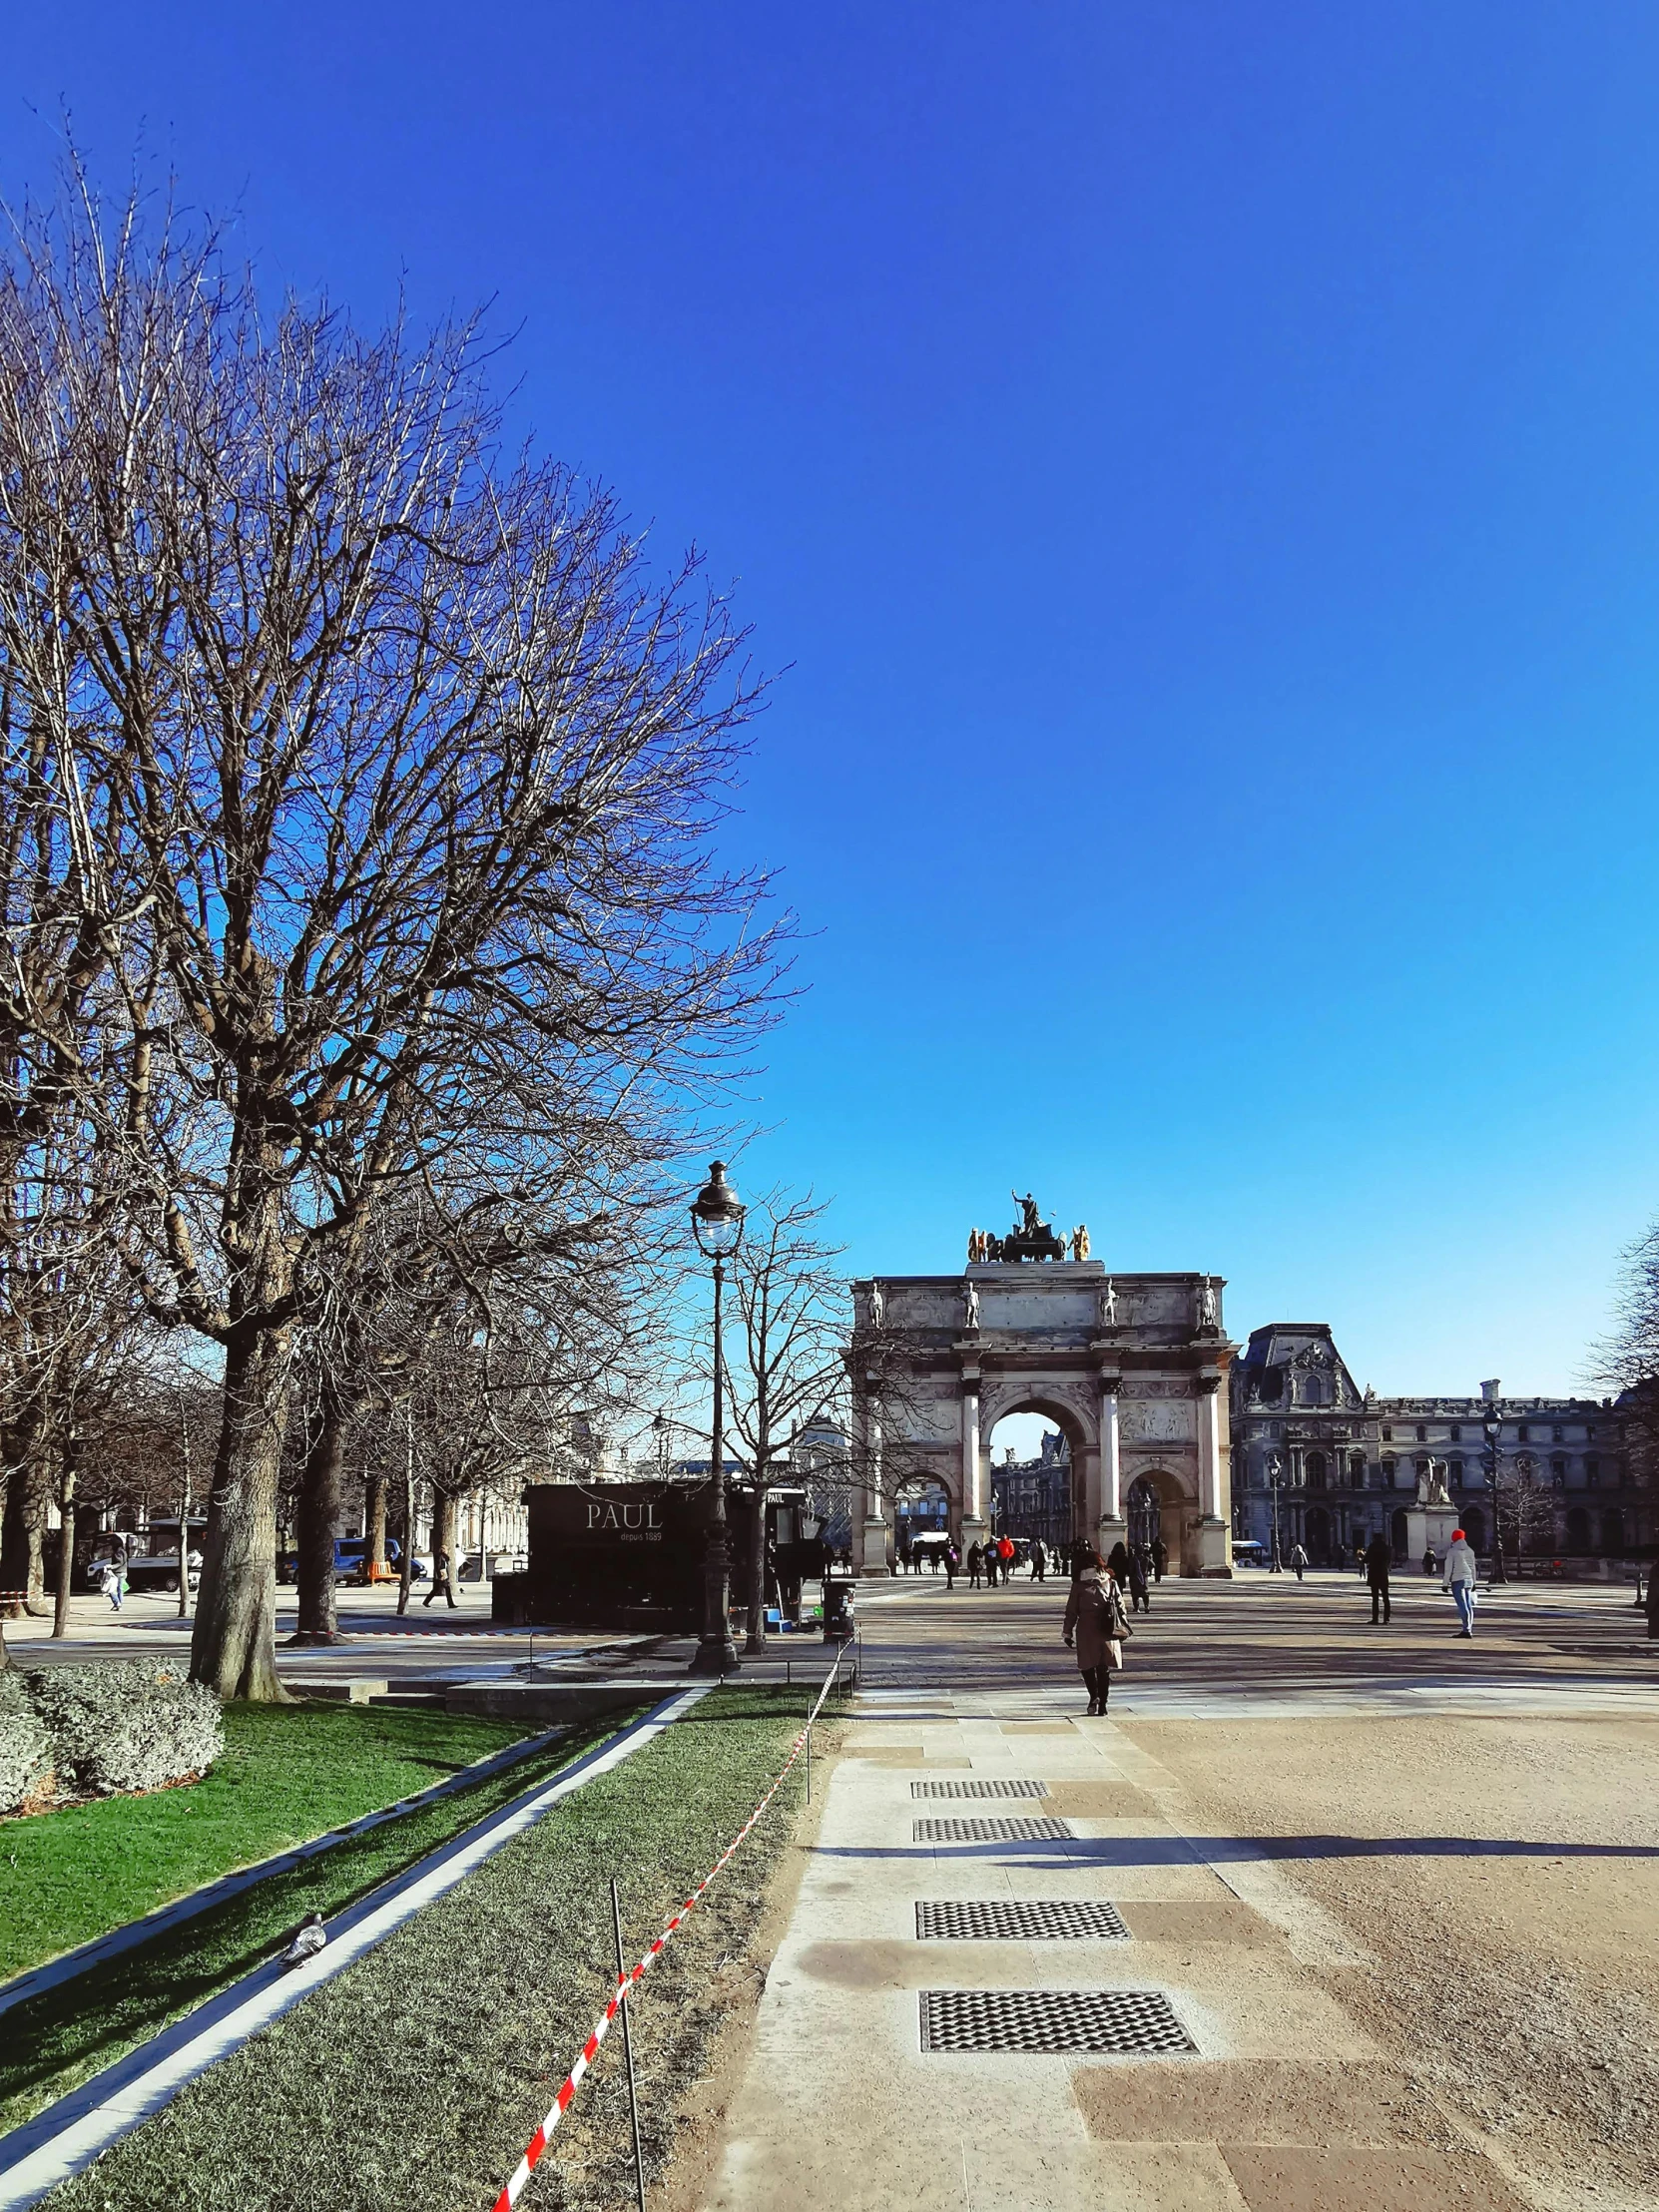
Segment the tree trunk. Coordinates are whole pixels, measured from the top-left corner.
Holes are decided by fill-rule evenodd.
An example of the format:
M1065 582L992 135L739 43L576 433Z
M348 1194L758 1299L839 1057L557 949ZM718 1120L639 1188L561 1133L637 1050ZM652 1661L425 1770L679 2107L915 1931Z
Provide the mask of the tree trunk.
M3 1507L0 1511L0 1618L22 1618L26 1614L29 1561L29 1539L24 1505L25 1475L23 1467L15 1462L0 1477L5 1482Z
M45 1580L45 1545L51 1498L51 1479L45 1463L37 1463L25 1481L23 1506L27 1545L27 1610L32 1615L44 1618L49 1610Z
M346 1414L337 1392L326 1387L312 1425L299 1490L297 1550L298 1618L294 1644L332 1644L341 1641L337 1619L334 1541L338 1530Z
M368 1563L376 1576L386 1563L387 1509L387 1485L383 1475L370 1476L366 1486L365 1513Z
M750 1558L751 1577L746 1645L747 1653L764 1653L767 1647L766 1628L766 1566L765 1545L766 1523L766 1482L764 1474L757 1473L754 1498L751 1511Z
M247 1328L227 1349L223 1421L217 1450L192 1644L191 1675L226 1697L265 1702L286 1702L275 1657L276 1497L288 1401L289 1333L285 1328Z
M400 1617L407 1613L412 1584L415 1503L415 1481L413 1467L412 1425L405 1408L405 1464L403 1486L403 1520L400 1555L399 1593L396 1611Z
M66 1466L60 1498L60 1546L57 1572L52 1637L62 1638L68 1635L77 1528L77 1516L74 1501L76 1471L72 1461Z

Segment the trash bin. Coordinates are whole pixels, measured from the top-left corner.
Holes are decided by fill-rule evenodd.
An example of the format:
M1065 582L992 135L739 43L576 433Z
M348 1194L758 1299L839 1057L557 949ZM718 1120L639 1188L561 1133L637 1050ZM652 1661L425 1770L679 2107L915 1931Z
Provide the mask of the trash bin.
M840 1643L851 1640L854 1632L853 1614L855 1583L849 1578L827 1579L824 1586L823 1626L823 1641Z

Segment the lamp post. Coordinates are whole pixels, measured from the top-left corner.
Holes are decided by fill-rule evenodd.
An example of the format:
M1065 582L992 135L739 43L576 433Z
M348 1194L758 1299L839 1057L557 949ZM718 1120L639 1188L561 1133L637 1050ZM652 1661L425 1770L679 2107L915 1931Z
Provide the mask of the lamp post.
M706 1539L703 1629L690 1672L701 1675L720 1675L737 1671L740 1663L729 1629L729 1552L727 1528L723 1425L725 1381L722 1334L722 1300L725 1261L739 1249L746 1211L726 1178L724 1162L711 1163L711 1177L691 1206L693 1235L701 1254L714 1262L714 1335L712 1456Z
M1280 1492L1283 1481L1283 1461L1276 1451L1270 1455L1267 1464L1267 1476L1270 1489L1272 1508L1272 1545L1270 1572L1279 1573L1283 1571L1280 1519Z
M1492 1563L1489 1575L1489 1585L1506 1584L1501 1535L1499 1475L1500 1471L1499 1439L1501 1432L1501 1422L1490 1418L1482 1424L1487 1446L1487 1462L1491 1493L1492 1531Z

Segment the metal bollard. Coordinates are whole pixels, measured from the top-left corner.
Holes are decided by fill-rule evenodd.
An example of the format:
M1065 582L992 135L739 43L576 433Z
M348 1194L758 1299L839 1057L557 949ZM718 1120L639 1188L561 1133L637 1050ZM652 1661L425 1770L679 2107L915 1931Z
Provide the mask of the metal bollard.
M629 2099L633 2139L639 2212L646 2212L646 2197L634 2061L632 2051L629 2003L625 2000L621 2008ZM618 1980L619 1986L624 1982L627 1971L624 1958L617 1883L613 1877L611 1887Z

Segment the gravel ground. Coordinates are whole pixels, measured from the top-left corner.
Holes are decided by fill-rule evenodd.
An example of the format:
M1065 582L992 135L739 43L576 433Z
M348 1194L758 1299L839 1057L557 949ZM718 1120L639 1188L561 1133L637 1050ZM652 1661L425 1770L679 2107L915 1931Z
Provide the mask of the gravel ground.
M1361 2023L1411 2068L1541 2204L1563 2212L1659 2212L1659 1799L1654 1780L1659 1721L1588 1719L1375 1718L1351 1720L1125 1723L1127 1734L1179 1778L1194 1811L1214 1831L1288 1840L1270 1848L1281 1869L1349 1932L1366 1956L1359 1966L1309 1962Z

